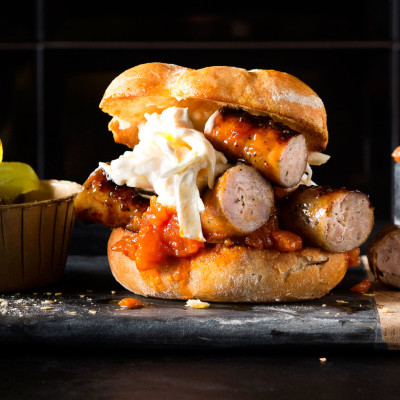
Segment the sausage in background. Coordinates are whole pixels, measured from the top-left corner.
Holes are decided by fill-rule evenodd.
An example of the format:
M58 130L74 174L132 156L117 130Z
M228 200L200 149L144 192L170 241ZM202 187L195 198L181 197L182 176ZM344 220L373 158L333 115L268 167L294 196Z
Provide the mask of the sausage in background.
M366 251L370 267L375 277L382 282L387 285L400 288L400 226L392 224L384 227L375 235L369 243Z

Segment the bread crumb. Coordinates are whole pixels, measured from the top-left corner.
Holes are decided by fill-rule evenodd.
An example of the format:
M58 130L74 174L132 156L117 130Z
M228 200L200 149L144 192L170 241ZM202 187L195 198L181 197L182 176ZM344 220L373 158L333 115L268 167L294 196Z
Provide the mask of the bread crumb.
M386 307L384 307L381 309L382 313L390 313L389 309Z
M41 310L51 310L55 307L46 306L48 307L41 307Z
M322 304L322 308L323 306L325 309L326 305L327 304Z
M52 295L52 292L46 292L46 295Z
M84 298L86 296L84 294L80 294L79 296L80 298Z
M201 300L197 299L191 299L187 301L185 306L188 307L200 309L208 308L210 305L210 304L206 302L202 302Z
M114 290L112 290L111 293L112 294L114 295L115 293L116 295L116 291Z
M87 289L86 291L87 293L91 293L94 291L90 289Z
M336 300L337 303L344 304L348 304L349 302L348 301L340 300Z
M320 359L319 357L319 360L321 364L325 364L327 360L325 357L321 357Z
M75 311L69 311L71 312L67 312L67 314L71 315L75 315L78 313Z
M97 315L97 311L93 310L92 310L87 311L91 314L95 315L96 313Z
M62 295L62 292L59 292L55 293L55 296L59 296Z

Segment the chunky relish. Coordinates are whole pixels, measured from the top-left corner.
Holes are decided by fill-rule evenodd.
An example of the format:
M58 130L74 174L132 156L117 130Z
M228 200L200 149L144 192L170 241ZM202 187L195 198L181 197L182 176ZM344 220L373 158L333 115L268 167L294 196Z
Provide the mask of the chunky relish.
M356 248L352 250L351 250L346 253L346 256L348 264L348 268L356 266L359 266L361 262L360 257L360 248Z
M157 202L157 197L153 196L150 201L150 205L146 211L142 215L139 233L127 232L125 236L113 246L112 250L121 252L135 261L138 270L142 271L157 268L162 261L171 256L178 257L186 257L196 254L205 244L196 240L181 237L179 233L179 225L176 211L164 206Z

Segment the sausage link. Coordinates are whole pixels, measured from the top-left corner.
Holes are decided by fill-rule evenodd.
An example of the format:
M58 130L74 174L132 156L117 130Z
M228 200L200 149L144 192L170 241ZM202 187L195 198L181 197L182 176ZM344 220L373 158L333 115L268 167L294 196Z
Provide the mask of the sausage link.
M220 239L226 237L243 235L254 231L267 222L274 208L274 202L273 189L269 182L264 179L256 169L250 166L242 164L238 164L225 172L217 181L213 189L206 192L203 198L205 209L201 217L203 232L207 240Z
M349 190L345 188L334 189L324 186L317 186L307 187L302 185L279 205L279 218L282 227L299 235L310 245L322 248L332 252L346 252L360 246L366 241L373 227L374 221L374 212L369 200L368 196L358 191Z
M102 169L98 168L90 175L83 185L82 189L77 195L74 202L74 213L76 218L82 222L87 223L95 223L113 227L125 227L131 230L136 231L140 229L139 219L149 205L149 201L140 196L136 189L125 186L119 186L107 179L106 175Z
M392 224L384 227L376 234L368 244L366 252L370 267L375 277L385 284L394 287L400 288L400 226Z
M305 137L279 123L275 122L270 117L255 116L240 110L222 108L212 115L206 125L204 134L217 150L221 151L229 158L234 161L243 160L259 170L261 174L275 184L285 187L292 187L298 184L306 169L308 152Z

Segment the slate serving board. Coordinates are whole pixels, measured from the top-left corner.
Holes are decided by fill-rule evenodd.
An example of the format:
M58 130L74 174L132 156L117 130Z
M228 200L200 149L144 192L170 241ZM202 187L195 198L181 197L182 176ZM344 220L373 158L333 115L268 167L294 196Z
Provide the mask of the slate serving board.
M12 344L47 345L123 348L243 348L290 346L306 346L317 347L348 346L360 348L384 348L374 297L354 294L349 290L353 285L366 277L366 270L362 267L351 268L343 282L328 295L318 300L296 303L256 304L238 304L212 303L209 309L193 309L185 306L185 301L169 301L136 296L122 288L111 275L106 257L69 256L63 279L58 284L38 290L11 294L0 294L0 342ZM116 302L125 297L141 298L144 308L135 310L121 310Z

